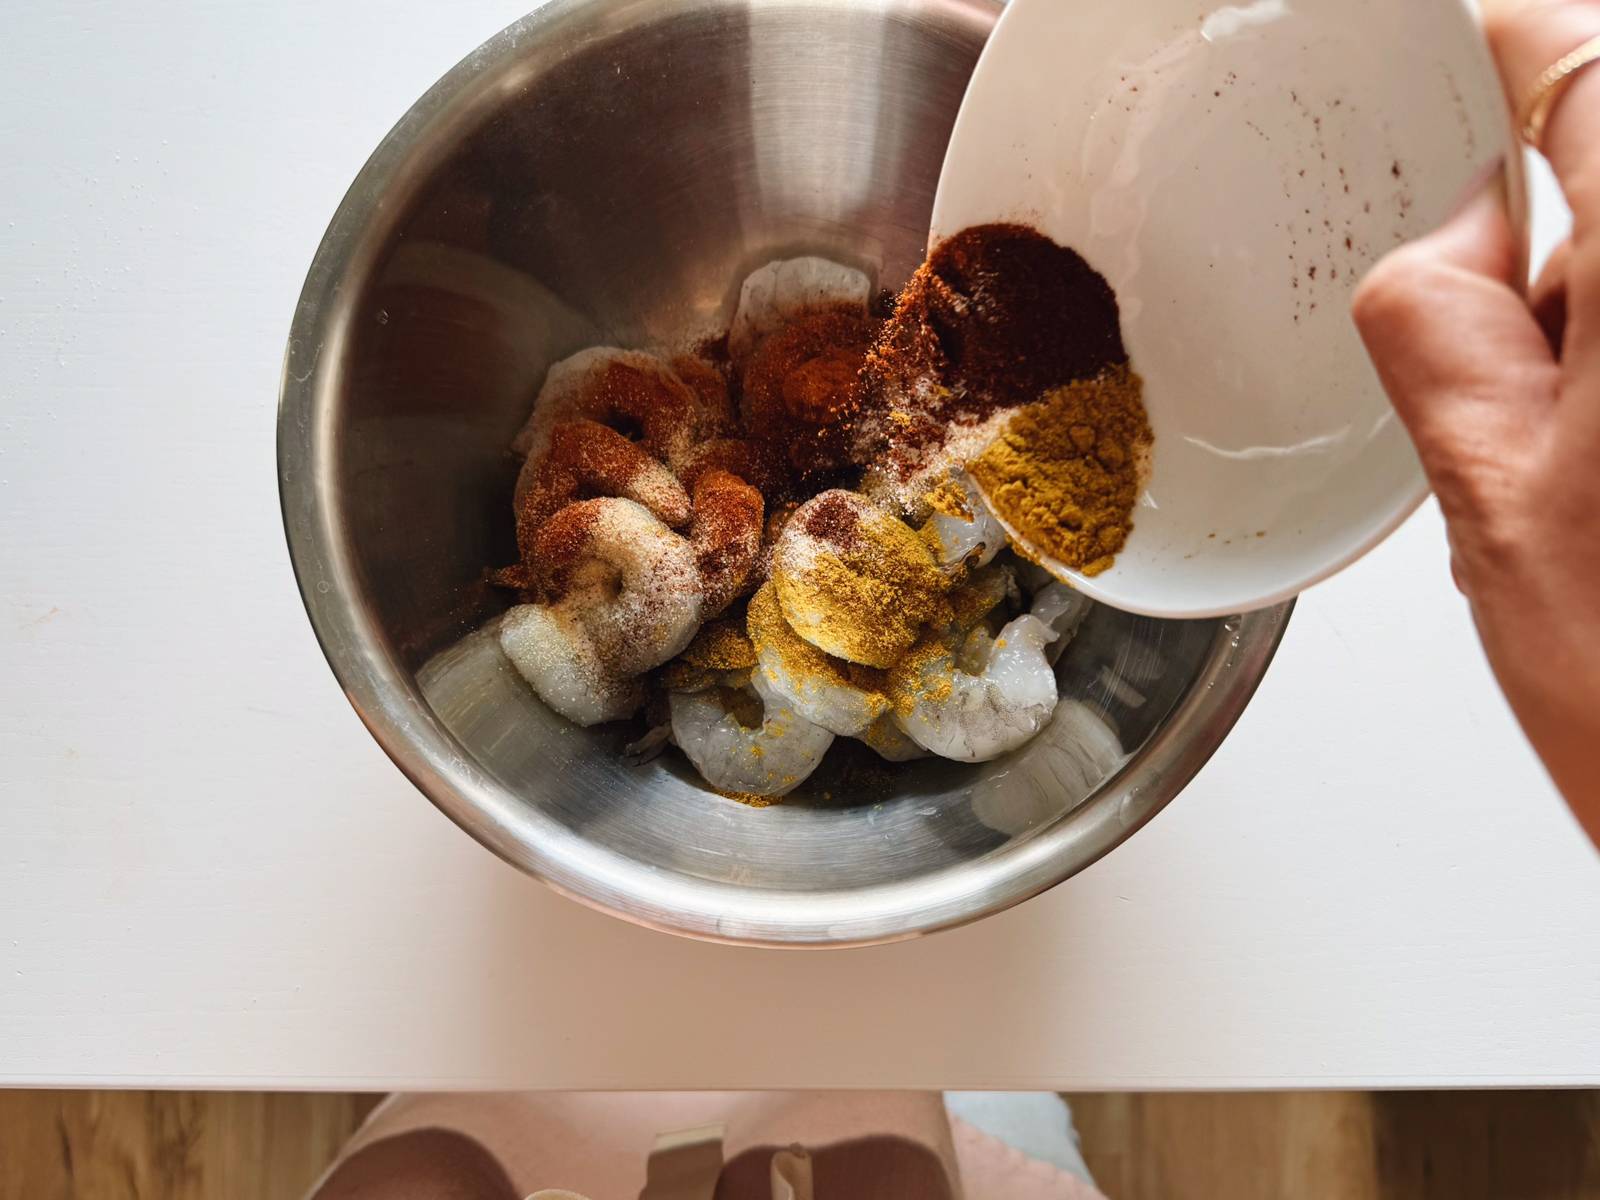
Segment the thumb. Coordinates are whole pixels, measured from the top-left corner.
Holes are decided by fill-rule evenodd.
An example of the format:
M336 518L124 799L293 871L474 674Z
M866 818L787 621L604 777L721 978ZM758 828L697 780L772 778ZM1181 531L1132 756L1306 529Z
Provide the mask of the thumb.
M1395 250L1375 265L1353 295L1352 315L1387 393L1416 445L1425 470L1447 511L1473 497L1455 494L1478 483L1480 461L1484 468L1511 448L1526 444L1554 402L1557 368L1552 352L1522 293L1520 248L1505 211L1503 170L1497 169L1456 214L1435 232Z

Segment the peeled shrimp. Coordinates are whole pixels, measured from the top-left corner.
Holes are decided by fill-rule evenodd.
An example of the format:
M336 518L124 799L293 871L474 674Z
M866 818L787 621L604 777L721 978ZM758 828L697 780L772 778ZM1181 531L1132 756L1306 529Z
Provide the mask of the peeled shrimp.
M671 742L671 727L670 722L652 726L637 739L624 745L621 754L623 761L631 766L640 766L656 759Z
M985 761L1026 743L1050 720L1058 698L1053 666L1091 608L1092 602L1064 584L1051 583L1034 595L1030 612L1009 621L996 635L981 621L964 630L958 625L939 638L927 637L890 673L890 694L897 700L893 719L912 740L934 754L962 761ZM1010 572L992 569L974 573L975 585L989 592L1015 585Z
M923 526L923 530L933 543L935 555L941 566L948 568L969 560L976 566L986 565L1008 544L1005 530L992 514L965 472L959 472L951 477L964 493L966 516L934 511Z
M865 308L871 292L870 279L861 271L815 256L774 261L759 268L744 280L728 337L729 352L735 361L742 361L761 339L781 326L798 312L827 305L846 304Z
M773 584L762 585L749 604L747 629L757 656L757 672L763 676L767 687L805 719L841 736L859 736L888 710L888 697L884 694L882 673L859 667L829 656L797 635L786 621Z
M668 365L697 398L699 410L697 422L701 436L708 438L732 433L736 427L736 419L727 377L719 368L696 354L682 354L671 359Z
M510 609L504 616L498 633L500 645L520 674L550 709L582 726L623 718L635 711L643 700L643 686L636 680L617 677L602 660L601 654L576 614L567 608L524 604Z
M1031 599L1030 611L1051 627L1058 636L1046 650L1046 658L1052 665L1056 663L1093 607L1093 602L1081 593L1058 581L1052 581L1037 591Z
M695 692L717 687L741 688L748 684L757 662L756 650L745 633L743 621L731 616L704 623L689 645L679 656L663 666L656 674L656 682L667 691Z
M701 474L712 469L722 469L745 480L770 499L787 494L791 481L788 464L769 442L732 438L714 438L694 447L678 470L678 477L686 487L692 488Z
M863 401L858 378L872 344L874 326L860 307L831 306L797 314L791 322L767 335L751 351L743 365L739 409L743 425L780 446L791 467L803 475L823 474L851 466L854 423L850 417Z
M985 826L1018 837L1048 824L1073 808L1109 778L1128 757L1117 734L1097 709L1079 700L1063 698L1052 717L1048 728L1019 756L1013 769L986 773L969 791L973 813Z
M774 693L758 670L749 688L739 693L754 708L759 705L760 725L746 725L730 704L730 693L722 689L691 693L671 693L668 697L673 738L705 780L720 791L779 797L791 791L817 768L835 735L799 716Z
M903 762L929 757L929 752L919 745L903 732L889 713L877 719L860 734L860 739L884 759L893 762Z
M956 631L964 632L987 620L1009 601L1016 602L1021 599L1013 571L1006 565L992 565L969 571L963 581L950 592L950 601L954 619L953 624Z
M700 575L703 616L714 616L745 592L760 559L764 526L764 502L760 492L735 474L713 467L699 475L694 486L692 542Z
M606 425L624 424L637 431L642 449L675 468L716 421L698 395L664 362L649 353L593 346L551 366L526 424L513 441L513 449L535 460L544 457L556 423L584 417Z
M683 651L698 629L701 604L699 576L691 544L632 500L609 498L571 503L543 524L534 536L530 564L537 566L548 603L517 606L507 613L500 630L500 644L514 665L547 706L576 723L587 725L626 716L640 706L644 688L634 677Z
M952 660L957 671L973 675L983 675L1000 639L987 625L979 624L968 631L953 648Z
M844 671L845 664L840 663L838 673L794 672L783 659L769 652L762 655L759 671L773 690L805 718L835 733L845 736L858 736L888 708L888 700L881 691L854 683Z
M537 571L540 588L566 621L584 629L606 669L615 677L626 678L663 663L683 650L695 635L702 613L702 587L694 550L688 539L670 529L641 505L620 497L573 502L545 522L534 538L528 565Z
M917 640L925 624L945 608L951 577L939 568L926 541L901 520L847 489L830 489L811 498L788 520L773 550L772 579L786 619L799 636L833 657L881 669L890 668Z
M1055 676L1043 650L1058 636L1039 616L1024 614L1007 623L989 645L984 627L954 645L948 637L928 636L891 671L890 692L896 702L895 719L901 730L922 747L942 757L968 762L985 761L1020 746L1036 734L1050 718L1058 698Z
M685 525L691 513L689 495L670 470L621 434L594 421L582 418L558 423L552 429L547 451L537 459L530 457L519 476L514 497L517 537L524 559L528 557L535 535L546 520L582 495L618 496L638 502L669 526Z

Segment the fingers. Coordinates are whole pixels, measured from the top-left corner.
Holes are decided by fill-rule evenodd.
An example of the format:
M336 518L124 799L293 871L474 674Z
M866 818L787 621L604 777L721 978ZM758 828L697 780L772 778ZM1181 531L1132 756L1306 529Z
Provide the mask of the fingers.
M1600 33L1600 0L1488 0L1484 7L1485 26L1515 118L1521 120L1530 91L1541 74L1557 60ZM1571 77L1557 101L1544 130L1543 147L1576 213L1581 201L1586 219L1600 223L1600 64L1593 64Z
M1574 214L1571 241L1553 261L1531 299L1541 325L1551 334L1568 374L1561 414L1562 440L1582 456L1592 452L1600 435L1600 62L1580 69L1559 94L1545 130L1543 146ZM1486 5L1485 24L1509 96L1519 112L1540 73L1567 53L1600 34L1600 0L1493 0Z
M1561 242L1550 255L1529 293L1529 305L1555 355L1561 356L1567 317L1568 274L1571 260L1572 246L1570 239Z
M1503 202L1503 175L1497 174L1458 214L1433 234L1396 250L1375 266L1353 297L1353 316L1386 389L1416 443L1424 467L1447 510L1479 507L1460 492L1478 486L1486 476L1481 469L1503 451L1508 460L1529 438L1555 397L1558 369L1544 333L1512 282L1519 257Z

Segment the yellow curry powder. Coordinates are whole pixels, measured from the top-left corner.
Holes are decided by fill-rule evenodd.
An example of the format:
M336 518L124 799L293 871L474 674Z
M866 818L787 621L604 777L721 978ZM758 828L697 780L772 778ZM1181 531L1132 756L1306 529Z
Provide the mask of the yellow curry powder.
M899 715L908 717L919 703L942 703L952 694L954 686L954 669L949 642L941 631L925 635L905 653L889 672L887 688L890 702Z
M813 681L822 686L853 687L865 693L868 708L874 718L888 709L888 700L883 694L886 684L886 675L880 670L832 657L797 635L786 620L777 597L775 584L770 581L763 585L750 600L747 617L749 638L757 652L775 656L782 669L798 687Z
M784 618L800 637L836 657L869 667L890 668L913 643L924 625L948 608L944 595L952 581L938 565L927 543L898 518L870 507L858 497L840 498L834 511L824 504L808 515L806 529L813 540L802 553L775 557L773 580ZM827 493L822 499L847 496L842 493Z
M1093 379L1072 382L1019 409L1008 421L1000 437L968 465L968 470L995 513L1038 550L1091 577L1107 569L1128 538L1152 434L1142 400L1142 381L1125 362L1111 366Z
M969 522L975 519L964 488L953 478L945 480L932 490L923 498L926 505L932 512Z
M712 788L712 790L725 797L753 808L762 808L772 806L782 802L782 797L758 794L750 792L734 791Z
M729 680L727 673L752 669L756 662L756 651L736 618L724 617L706 623L683 652L660 669L657 675L657 682L667 690L697 691Z
M680 657L692 665L712 670L734 670L753 667L756 662L756 651L737 619L726 617L705 623Z

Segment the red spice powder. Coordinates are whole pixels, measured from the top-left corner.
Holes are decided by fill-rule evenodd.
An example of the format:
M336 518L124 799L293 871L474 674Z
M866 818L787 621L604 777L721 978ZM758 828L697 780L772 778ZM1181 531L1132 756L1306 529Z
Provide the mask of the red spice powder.
M822 496L806 507L800 526L807 533L820 540L840 548L852 548L860 542L861 511L848 494L832 492Z
M927 448L941 443L950 424L979 422L998 410L1036 401L1042 393L1077 379L1092 378L1109 365L1126 361L1115 295L1104 279L1078 254L1025 225L995 224L970 227L939 244L906 286L865 363L860 394L862 434L854 451L857 462L873 461L888 453L909 472Z
M745 368L739 414L746 433L784 448L792 464L803 476L834 469L848 464L849 415L857 409L858 373L877 332L877 323L851 307L831 307L805 314L762 341Z
M693 492L694 519L692 537L703 590L704 612L708 615L719 613L746 590L759 559L764 521L764 501L759 491L734 474L715 468L703 472Z

